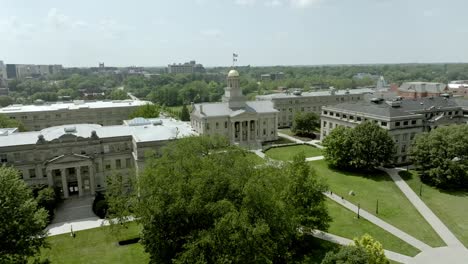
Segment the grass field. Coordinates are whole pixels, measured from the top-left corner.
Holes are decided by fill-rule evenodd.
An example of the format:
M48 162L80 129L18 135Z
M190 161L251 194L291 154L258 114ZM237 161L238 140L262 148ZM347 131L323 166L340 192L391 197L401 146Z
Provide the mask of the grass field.
M308 157L322 156L322 151L319 149L315 147L307 145L295 145L297 146L278 147L269 149L265 153L267 156L273 159L285 161L289 161L293 159L293 157L301 152L304 152L305 156Z
M411 175L405 174L401 175L415 192L419 194L420 189L422 184L422 199L431 210L439 217L464 245L468 247L468 191L463 192L461 191L443 191L425 184L421 183L419 176L413 171Z
M53 263L68 263L72 264L89 263L149 263L149 255L145 253L142 245L138 243L124 246L118 246L117 241L137 237L141 228L135 223L131 223L128 229L123 230L119 235L110 232L110 227L105 227L76 232L76 237L72 238L69 234L48 237L47 240L51 248L42 250L41 255L43 259L48 258Z
M285 134L292 137L296 138L303 141L309 141L315 139L311 137L301 136L299 136L292 132L290 128L282 128L277 130L279 131L277 132ZM320 132L320 130L319 130L316 132Z
M311 166L316 170L317 174L325 178L332 192L343 197L355 204L360 204L361 208L371 213L375 214L377 199L379 202L379 212L378 217L426 243L431 246L443 246L444 244L442 240L425 220L407 199L394 183L389 176L382 172L369 175L365 175L361 173L344 172L329 168L325 160L310 162ZM349 195L350 190L354 190L355 196Z
M333 234L352 239L359 237L365 234L368 234L381 243L385 249L389 250L410 256L414 256L420 252L420 251L395 236L362 218L358 219L354 213L327 198L326 202L329 213L333 220L330 225L329 232Z

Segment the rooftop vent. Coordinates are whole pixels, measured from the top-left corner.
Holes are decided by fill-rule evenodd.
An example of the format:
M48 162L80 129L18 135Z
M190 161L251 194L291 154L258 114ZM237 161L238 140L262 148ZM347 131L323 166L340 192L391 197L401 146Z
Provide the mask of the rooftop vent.
M293 93L293 95L300 96L302 93L302 91L300 90L294 90Z
M387 101L387 104L392 107L396 108L401 106L401 101L397 101L393 100L394 101Z
M138 117L136 118L135 118L129 121L128 124L130 126L142 126L151 124L152 123L148 120L144 118Z
M163 123L163 121L161 120L153 120L152 123L154 126L162 125Z
M75 133L76 131L76 127L74 126L69 126L71 127L66 127L64 128L64 132L69 133Z

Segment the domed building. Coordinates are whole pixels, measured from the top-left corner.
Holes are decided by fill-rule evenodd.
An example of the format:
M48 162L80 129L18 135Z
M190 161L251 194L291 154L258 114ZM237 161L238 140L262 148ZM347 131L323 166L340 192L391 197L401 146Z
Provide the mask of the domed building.
M220 135L225 136L229 139L231 143L250 148L260 148L262 142L277 140L277 119L278 111L274 109L272 101L248 101L243 94L240 85L239 73L233 69L227 74L227 87L220 103L202 103L194 105L191 114L191 124L194 130L202 135Z

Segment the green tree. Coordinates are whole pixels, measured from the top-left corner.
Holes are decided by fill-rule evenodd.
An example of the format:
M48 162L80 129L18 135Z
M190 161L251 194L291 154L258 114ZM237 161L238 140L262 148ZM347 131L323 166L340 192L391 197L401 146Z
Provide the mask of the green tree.
M44 230L47 224L47 212L43 209L38 207L37 203L33 197L30 189L20 177L18 171L12 168L4 166L0 168L0 260L1 263L26 263L27 258L32 257L45 245L45 239L46 231Z
M314 113L308 112L304 112L306 113L297 113L294 117L293 124L291 130L294 133L298 135L305 135L309 136L314 134L312 133L317 130L320 126L320 119L318 115Z
M191 137L175 141L164 148L160 157L148 158L145 170L138 178L139 199L136 214L143 226L142 242L151 259L151 263L282 263L290 261L298 246L304 238L298 230L304 225L308 228L327 228L329 219L323 203L323 185L318 183L315 174L304 161L304 157L300 157L280 168L267 166L259 168L251 160L245 150L232 146L223 138Z
M48 217L49 221L53 219L54 214L54 210L56 207L58 203L58 199L56 193L54 189L50 187L40 189L37 194L36 200L39 206L47 210L48 214Z
M369 264L369 256L366 250L361 247L357 247L353 245L344 246L339 249L339 251L335 252L331 251L327 253L321 263L322 264Z
M107 218L112 219L111 223L117 223L121 225L125 225L128 221L128 217L132 216L134 209L136 198L135 193L133 189L135 183L134 180L134 176L129 174L125 175L118 173L113 173L106 178L106 185L105 200L108 206L107 213Z
M389 264L389 260L386 258L384 250L382 244L379 242L374 240L370 235L366 234L362 236L362 237L354 239L354 243L356 247L365 249L369 256L368 263L371 264Z
M2 114L0 114L0 128L18 128L19 131L26 131L22 122L14 119L10 119L6 116Z
M351 169L372 169L383 164L389 163L393 161L395 149L395 145L393 140L386 130L374 123L368 122L364 122L353 128L336 128L324 139L323 144L326 148L324 152L325 158L333 165L344 168Z
M109 95L109 98L112 100L123 100L128 99L128 96L126 92L122 90L118 89L114 89Z
M158 105L152 104L146 104L136 108L130 115L130 118L142 117L143 118L155 118L159 117L160 111L160 109Z
M451 125L453 126L440 127L428 133L421 134L416 137L411 147L410 152L411 159L417 167L421 174L421 178L423 181L441 188L468 188L468 125Z
M184 104L182 107L182 109L180 115L180 119L183 121L190 121L190 114L188 109L186 105Z
M0 96L0 107L3 107L13 104L14 100L9 96Z

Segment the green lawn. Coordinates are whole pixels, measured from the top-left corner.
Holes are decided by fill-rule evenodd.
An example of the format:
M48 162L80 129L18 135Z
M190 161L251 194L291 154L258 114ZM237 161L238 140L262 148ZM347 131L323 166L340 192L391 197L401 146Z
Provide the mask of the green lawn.
M356 214L327 198L326 202L329 213L333 220L330 225L328 232L347 238L352 239L359 237L367 233L380 242L385 249L389 250L410 256L414 256L420 252L419 250L413 247L397 237L362 218L357 219Z
M365 175L360 173L344 172L330 169L325 160L310 162L311 166L316 169L317 174L325 178L332 192L341 196L357 205L359 203L362 208L371 213L375 214L377 199L379 202L379 213L377 216L398 228L417 238L431 246L443 246L444 244L442 240L408 200L394 183L389 176L382 172L369 175ZM355 196L349 195L350 190L354 190Z
M121 232L118 236L110 231L110 227L105 227L76 232L76 236L74 239L67 234L49 237L47 239L51 249L44 249L41 253L42 258L48 258L53 263L100 263L149 263L149 255L145 253L142 245L138 243L124 246L120 246L116 243L120 240L137 237L141 228L135 223L131 223L128 228Z
M296 138L303 141L309 141L314 139L315 138L304 136L299 136L292 132L290 128L281 128L283 129L278 129L278 132L281 133L285 134L292 137ZM319 130L315 132L320 132L320 130Z
M447 226L465 246L468 246L468 192L456 191L451 192L447 191L442 191L428 185L422 183L422 199L431 209ZM417 193L419 194L421 183L420 178L413 170L411 176L403 177L411 188Z
M247 156L253 163L258 165L266 163L264 162L266 161L254 153L247 153Z
M308 145L296 145L294 146L280 147L272 148L265 152L265 154L269 157L273 159L285 161L289 161L293 159L293 157L301 152L303 152L304 153L306 157L310 157L321 156L323 152L319 149L315 147Z

